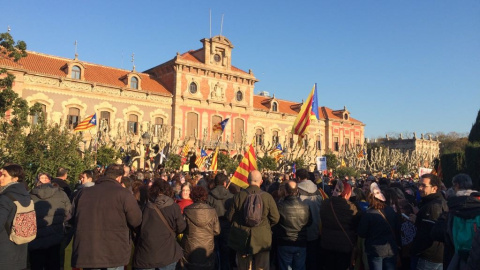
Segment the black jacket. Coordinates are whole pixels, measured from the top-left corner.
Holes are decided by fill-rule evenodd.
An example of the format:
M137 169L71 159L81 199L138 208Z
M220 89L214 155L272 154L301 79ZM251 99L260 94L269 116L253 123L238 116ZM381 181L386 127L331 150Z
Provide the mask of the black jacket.
M227 189L222 185L217 185L215 188L210 191L208 196L207 203L208 204L214 208L220 220L222 219L226 219L226 215L227 211L231 206L233 202L233 194Z
M299 246L306 247L307 243L307 228L312 223L312 219L309 207L306 203L301 201L297 196L289 196L279 202L278 209L280 216L279 222L273 229L278 245L283 246Z
M370 208L363 214L358 229L358 236L364 238L365 238L365 250L366 254L376 257L390 257L396 255L398 252L398 247L400 244L400 223L398 218L392 207L386 205L385 209L380 210L382 214L378 210ZM381 215L385 215L385 218Z
M16 207L12 200L6 195L8 194L18 200L21 205L26 206L30 204L31 200L30 196L24 185L20 183L13 183L0 192L0 265L0 269L25 269L27 266L27 244L17 245L9 239L9 233L16 211Z
M157 197L154 203L149 202L144 209L142 223L138 230L133 261L134 268L161 268L179 260L183 255L182 249L173 235L159 216L155 209L156 206L163 214L171 229L177 234L182 233L186 227L186 223L181 213L180 208L169 196L161 195Z
M43 184L36 187L31 191L31 197L35 204L35 209L37 220L37 236L33 241L29 243L29 250L45 249L55 245L60 244L64 236L64 222L67 215L71 209L71 204L69 199L65 193L61 188L52 186L51 184Z
M419 211L416 218L415 224L417 228L417 233L412 243L411 254L435 263L443 263L444 244L442 242L434 240L431 233L434 226L442 213L448 211L448 206L441 193L437 192L423 197L421 202Z
M54 185L56 185L62 189L66 194L69 198L71 197L72 193L71 189L67 182L64 180L57 178L55 178L51 180L51 183Z

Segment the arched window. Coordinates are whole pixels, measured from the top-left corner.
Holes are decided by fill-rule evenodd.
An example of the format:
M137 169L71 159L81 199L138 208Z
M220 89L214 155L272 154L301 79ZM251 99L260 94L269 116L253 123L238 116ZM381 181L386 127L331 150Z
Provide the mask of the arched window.
M236 143L241 143L242 141L242 136L245 129L244 128L244 120L240 118L236 118L234 122L234 130L235 128L234 141Z
M36 113L32 117L32 124L35 125L39 123L41 116L42 116L45 121L47 117L46 109L46 105L42 104L40 104L41 108L41 111Z
M138 89L138 82L139 82L137 77L131 77L130 82L130 88L134 89Z
M309 143L308 135L305 135L303 139L303 145L304 149L308 149Z
M339 144L338 137L334 137L333 140L333 147L334 151L339 151Z
M108 127L110 128L110 112L108 111L101 111L100 114L100 121L98 122L101 126L103 121L104 122L105 122Z
M80 109L74 107L70 107L69 110L67 117L67 124L69 129L73 129L78 125L79 121Z
M128 133L132 133L136 135L138 134L138 116L134 114L130 114L129 117L129 119L127 123L127 131Z
M272 134L272 146L275 147L277 146L279 142L279 138L278 131L273 131Z
M189 89L190 93L193 94L197 93L197 87L196 83L192 82L191 84L190 82Z
M316 148L317 150L321 150L321 137L322 136L318 135L316 137Z
M262 129L257 129L255 134L257 135L255 135L256 141L256 145L262 146L264 143L264 134Z
M277 112L278 110L278 106L277 102L273 102L272 105L272 110L273 112Z
M198 114L197 114L193 112L189 112L187 115L187 121L186 134L184 134L188 137L194 138L195 136L195 131L198 130L198 122L199 124L198 117L199 119Z
M294 140L292 132L291 134L290 132L288 136L289 138L289 148L293 148L294 146Z
M72 67L71 78L74 79L80 79L81 77L81 68L79 66L75 65Z

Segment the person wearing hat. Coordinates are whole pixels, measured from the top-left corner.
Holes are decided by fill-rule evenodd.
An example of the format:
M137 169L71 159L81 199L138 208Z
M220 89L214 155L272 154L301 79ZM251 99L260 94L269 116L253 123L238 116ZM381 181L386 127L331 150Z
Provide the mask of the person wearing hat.
M400 223L393 208L388 205L384 195L376 183L372 183L370 187L370 193L368 196L369 207L366 212L362 217L358 229L358 236L365 239L365 252L367 256L368 265L370 270L385 269L396 269L396 257L399 252L398 247L400 243Z

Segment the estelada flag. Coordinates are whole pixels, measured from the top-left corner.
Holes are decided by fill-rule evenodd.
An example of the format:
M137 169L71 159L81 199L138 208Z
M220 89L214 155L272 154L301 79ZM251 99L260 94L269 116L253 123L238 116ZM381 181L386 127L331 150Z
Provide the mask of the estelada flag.
M196 159L195 163L199 168L203 166L204 163L208 156L204 149L201 150L201 156Z
M252 171L257 169L256 155L255 153L254 146L254 142L252 142L249 147L248 151L245 153L243 158L241 162L237 168L233 176L230 181L235 184L241 187L242 188L246 188L249 186L248 181L248 174Z
M226 128L225 127L229 120L229 118L228 118L224 120L219 123L214 125L212 129L213 129L214 132L224 132L222 131Z
M212 159L211 165L209 170L214 172L215 173L217 172L217 168L218 154L218 148L219 150L218 146L215 151L214 155Z
M74 131L82 131L87 130L91 128L96 126L97 121L96 117L96 113L87 117L82 121L75 127Z
M293 125L292 130L292 134L298 135L298 144L302 146L302 139L308 131L307 129L310 124L311 119L315 120L319 120L318 104L317 91L317 84L315 83L306 101L302 106L300 111Z

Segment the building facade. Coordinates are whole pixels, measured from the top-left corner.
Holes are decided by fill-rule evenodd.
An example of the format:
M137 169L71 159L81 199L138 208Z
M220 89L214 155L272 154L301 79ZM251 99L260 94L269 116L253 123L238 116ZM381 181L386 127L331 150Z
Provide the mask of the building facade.
M174 147L182 145L187 142L197 149L201 147L211 151L216 145L233 155L241 152L254 139L260 156L279 143L291 154L319 156L327 151L337 152L346 147L361 145L364 140L364 124L350 116L350 112L345 108L336 111L326 107L319 107L320 119L312 123L301 149L296 146L296 137L289 132L302 104L263 94L255 94L255 84L258 80L251 70L247 72L232 65L233 44L223 36L201 39L202 48L175 55L173 59L145 71L126 70L80 61L77 55L72 59L32 52L16 63L0 55L0 68L5 68L16 77L13 89L31 105L37 102L41 104L48 122L65 124L71 130L86 116L96 113L99 125L97 130L83 132L86 140L99 136L97 132L101 129L105 142L134 148L137 143L159 144L160 149L167 144ZM213 132L213 126L228 118L230 119L223 133ZM305 98L308 94L308 89L304 89ZM33 124L38 117L32 117Z

